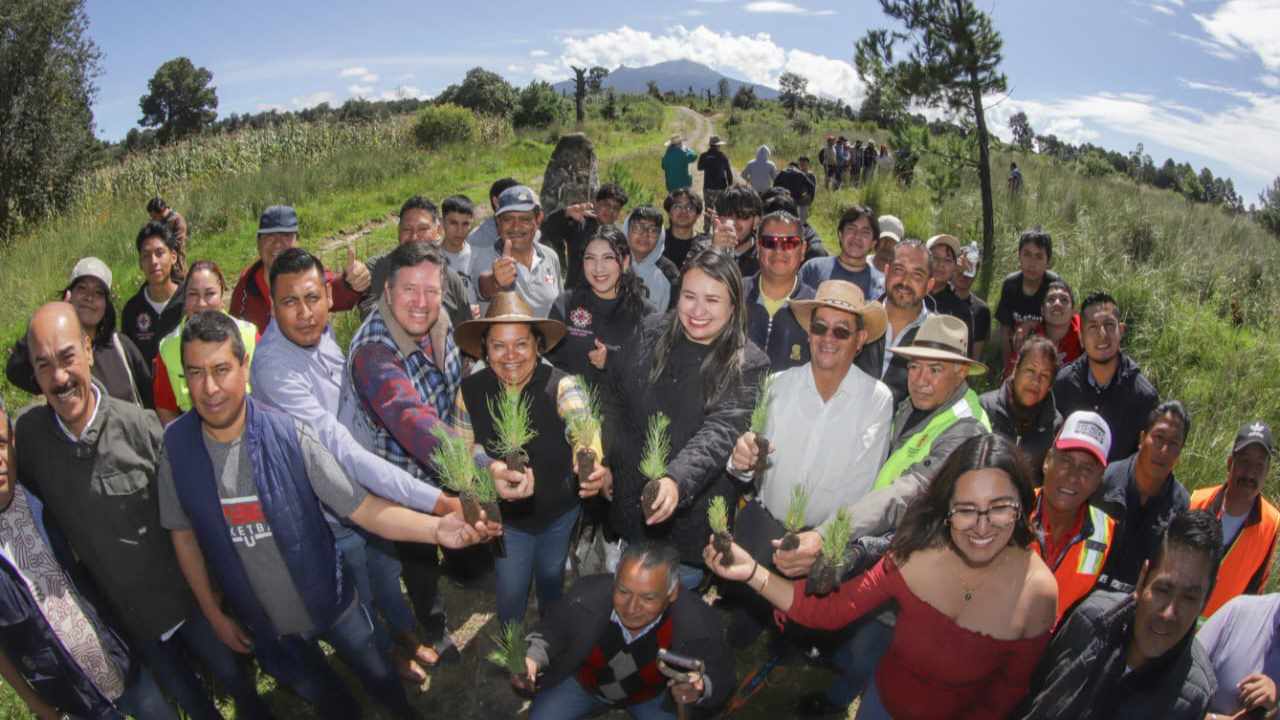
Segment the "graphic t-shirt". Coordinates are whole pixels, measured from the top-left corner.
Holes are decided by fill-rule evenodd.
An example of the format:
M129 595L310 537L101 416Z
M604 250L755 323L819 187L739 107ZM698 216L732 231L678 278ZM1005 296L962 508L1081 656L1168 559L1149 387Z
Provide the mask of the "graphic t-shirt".
M210 456L223 513L234 546L258 600L279 634L305 634L315 629L303 600L295 587L263 510L245 446L240 437L229 443L218 442L206 433L202 437ZM369 494L363 487L350 481L330 453L321 446L310 428L295 421L307 474L312 488L323 505L340 518L349 516ZM172 531L190 529L190 522L176 494L171 464L162 458L158 475L161 524Z
M1046 270L1038 290L1032 295L1026 295L1023 290L1023 275L1021 271L1012 273L1006 277L1002 284L1000 299L995 314L996 318L1004 327L1013 328L1018 323L1029 320L1039 322L1042 318L1042 308L1049 284L1060 279L1056 273Z

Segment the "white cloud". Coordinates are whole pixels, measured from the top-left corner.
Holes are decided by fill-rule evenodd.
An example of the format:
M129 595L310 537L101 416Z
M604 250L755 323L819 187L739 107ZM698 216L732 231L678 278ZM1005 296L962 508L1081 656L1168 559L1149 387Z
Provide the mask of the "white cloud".
M1227 0L1210 15L1194 14L1195 18L1206 33L1219 45L1238 52L1249 52L1257 55L1269 70L1280 70L1280 35L1275 31L1280 25L1280 3L1275 0Z
M1221 44L1214 41L1185 34L1178 32L1174 32L1170 34L1176 38L1198 45L1207 53L1212 56L1223 60L1232 61L1239 59L1237 54L1229 48Z
M505 69L509 72L517 73L522 72L523 68L520 66L513 64L508 64Z
M546 50L536 49L529 52L530 57L538 58L547 57L549 54Z
M361 66L356 66L342 68L338 74L338 78L355 78L356 82L368 84L376 83L379 79L378 74L371 72L368 68Z
M415 86L407 85L402 85L392 90L385 90L381 92L378 99L386 101L407 99L412 98L427 99L431 96L423 93L421 89Z
M821 16L835 15L835 11L829 10L809 10L789 2L778 0L758 0L745 4L743 9L750 13L775 14L812 15Z
M373 86L354 84L347 87L350 94L355 97L361 97L366 98L370 96L374 90Z
M288 108L281 104L258 104L256 107L255 112L268 112L272 111L281 112L285 112Z
M320 91L304 96L291 98L291 104L298 109L302 109L315 106L324 103L333 103L336 99L335 93L327 91Z
M1280 90L1280 76L1274 75L1264 75L1259 77L1259 81L1266 87L1272 89Z
M1176 14L1172 8L1157 3L1153 3L1148 7L1154 11L1165 15L1172 16Z
M703 10L694 8L683 11L682 15L686 17L698 17L705 16L706 12Z

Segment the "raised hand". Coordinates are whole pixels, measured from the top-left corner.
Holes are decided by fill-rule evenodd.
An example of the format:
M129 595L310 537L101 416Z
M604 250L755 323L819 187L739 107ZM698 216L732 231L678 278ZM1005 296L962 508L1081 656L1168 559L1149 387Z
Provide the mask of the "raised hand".
M679 501L679 488L671 477L661 477L659 481L659 490L655 504L656 510L646 519L646 524L653 525L665 522L675 510Z
M371 276L370 272L364 263L357 259L353 245L347 244L347 261L344 271L344 278L349 286L357 292L364 293L371 285Z
M734 562L726 567L721 564L722 555L716 550L710 539L715 536L711 536L703 551L703 560L708 569L720 577L730 580L746 583L759 565L748 553L735 543L731 543Z
M740 436L734 446L731 456L731 462L734 469L741 472L749 471L755 468L759 454L759 450L755 440L755 433L748 431ZM774 448L770 446L770 455Z

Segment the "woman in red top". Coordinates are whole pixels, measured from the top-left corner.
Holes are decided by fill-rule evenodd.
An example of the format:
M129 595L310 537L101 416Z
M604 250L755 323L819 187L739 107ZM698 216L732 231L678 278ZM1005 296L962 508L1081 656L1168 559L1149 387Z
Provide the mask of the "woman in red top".
M1047 643L1056 614L1057 588L1053 574L1028 547L1033 537L1025 509L1032 505L1033 495L1025 460L1010 441L996 434L970 438L950 456L927 491L912 503L899 526L888 555L866 574L844 582L836 592L822 598L805 595L803 583L794 583L759 566L744 550L734 548L735 564L724 568L711 544L703 551L707 566L723 578L745 582L793 621L817 629L836 631L893 600L899 606L894 637L859 708L858 719L1005 718L1027 692L1031 674Z

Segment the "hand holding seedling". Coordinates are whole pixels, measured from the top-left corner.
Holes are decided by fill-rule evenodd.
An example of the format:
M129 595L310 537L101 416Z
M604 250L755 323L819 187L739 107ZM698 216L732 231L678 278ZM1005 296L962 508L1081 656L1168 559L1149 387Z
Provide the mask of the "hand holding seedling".
M472 525L467 524L459 512L450 514L440 518L436 531L438 545L453 549L459 549L487 541L501 534L502 530L501 525L487 520L482 512L480 521Z
M676 703L685 705L697 702L702 697L704 690L703 676L699 673L694 675L691 681L686 683L679 683L674 680L669 681L670 690Z
M789 551L780 549L781 540L773 540L775 551L773 557L773 563L784 576L792 578L802 577L808 574L820 553L822 545L821 535L816 531L805 531L797 534L799 545L795 550Z
M731 456L731 461L734 469L740 472L752 471L756 467L759 457L759 450L756 441L756 433L748 431L739 437L733 449ZM772 455L777 448L771 446L768 453Z
M537 663L533 659L526 656L524 659L526 670L528 680L531 686L536 686L537 677L539 670Z
M1238 685L1239 697L1243 710L1242 717L1252 717L1246 713L1258 710L1266 711L1261 717L1273 717L1277 706L1277 690L1276 683L1266 675L1259 673L1254 673L1244 678Z
M658 482L659 486L657 496L653 506L655 511L646 519L646 524L653 525L665 522L675 510L679 501L679 490L674 480L669 477L661 477Z
M354 248L351 244L347 244L347 261L344 271L344 279L351 288L357 292L363 293L368 289L371 283L371 274L366 265L357 259Z
M602 494L607 498L612 498L613 477L609 467L597 464L594 471L588 476L585 482L580 483L579 496L585 498ZM576 459L575 461L575 473L576 471Z
M594 349L588 352L588 358L590 363L598 369L604 370L608 352L608 349L598 338L594 340Z
M747 582L759 564L735 542L730 544L730 552L733 561L728 566L722 565L723 555L717 551L714 545L715 536L713 534L702 552L705 565L715 574L725 579L741 582Z
M502 499L510 501L523 499L532 495L534 491L534 475L531 467L526 466L523 473L517 473L509 469L506 463L500 460L495 460L490 466L490 471L494 478L498 494Z

